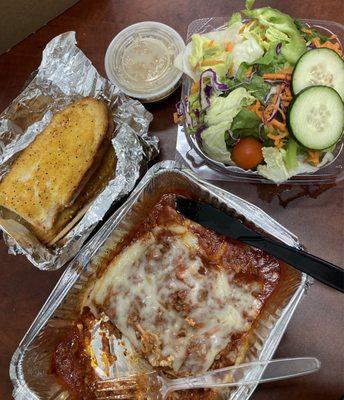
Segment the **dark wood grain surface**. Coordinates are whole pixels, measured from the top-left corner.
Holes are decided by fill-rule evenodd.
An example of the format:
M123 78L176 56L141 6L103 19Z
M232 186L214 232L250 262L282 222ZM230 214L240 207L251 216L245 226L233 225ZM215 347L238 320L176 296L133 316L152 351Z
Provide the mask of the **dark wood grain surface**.
M168 24L185 36L187 25L194 19L209 16L224 16L243 7L243 1L221 0L133 0L127 1L105 0L82 0L73 7L0 57L0 110L4 109L19 92L31 72L39 65L43 48L50 39L64 31L76 30L78 44L101 73L105 73L103 64L106 48L116 33L132 23L147 20L154 20ZM287 400L296 399L309 400L320 399L339 400L344 391L344 360L343 356L344 342L344 296L315 282L298 308L277 351L277 357L316 356L322 361L321 371L316 374L293 380L259 386L252 399L257 400L270 399ZM270 186L234 183L220 185L259 206L296 234L310 251L336 264L343 265L343 183L333 187L311 188L311 193L305 193L302 188L284 188L277 191ZM24 257L8 255L6 245L0 240L0 400L11 399L12 386L9 379L8 370L11 357L23 336L54 286L62 272L42 272L34 268ZM257 1L258 5L271 5L289 13L295 17L333 20L343 24L344 0L317 1L313 0ZM174 159L177 128L173 125L172 114L180 93L178 92L168 99L158 104L147 106L154 115L151 131L161 139L161 150L160 159ZM293 197L296 192L303 195L288 203L286 207L282 206L284 200Z

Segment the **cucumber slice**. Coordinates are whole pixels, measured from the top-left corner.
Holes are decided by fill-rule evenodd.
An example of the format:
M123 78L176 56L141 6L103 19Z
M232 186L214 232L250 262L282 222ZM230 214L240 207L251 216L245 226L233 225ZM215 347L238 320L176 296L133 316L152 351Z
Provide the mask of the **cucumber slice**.
M344 62L338 54L332 50L327 48L320 48L311 50L303 54L298 61L294 69L292 79L292 88L294 93L297 94L306 87L320 85L332 87L337 91L344 101Z
M339 95L334 89L324 86L313 86L305 89L298 94L291 106L289 114L289 126L296 139L303 145L308 148L318 150L325 149L336 143L340 138L343 132L344 126L344 105Z

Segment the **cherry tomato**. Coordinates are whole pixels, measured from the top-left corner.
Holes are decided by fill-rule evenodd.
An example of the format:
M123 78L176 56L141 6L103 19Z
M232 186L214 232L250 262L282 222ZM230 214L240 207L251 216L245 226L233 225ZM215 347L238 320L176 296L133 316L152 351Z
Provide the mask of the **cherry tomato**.
M258 140L253 137L245 137L238 142L234 147L231 154L232 159L236 165L244 169L251 169L255 167L263 161L262 147L262 143Z

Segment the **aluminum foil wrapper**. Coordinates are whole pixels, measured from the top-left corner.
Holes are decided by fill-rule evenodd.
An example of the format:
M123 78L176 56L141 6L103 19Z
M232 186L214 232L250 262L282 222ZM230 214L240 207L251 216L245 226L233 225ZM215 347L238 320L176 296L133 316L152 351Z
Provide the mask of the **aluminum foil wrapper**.
M83 248L68 266L15 352L10 365L10 376L14 386L13 397L17 400L59 399L68 400L72 397L57 383L56 376L51 373L51 356L57 345L64 329L78 320L83 307L87 301L87 294L94 284L103 265L104 259L123 239L134 228L140 225L150 209L160 198L162 194L172 191L186 190L201 200L218 208L240 219L246 224L263 233L296 248L301 247L297 237L256 206L232 194L203 181L189 170L172 161L164 161L153 166L135 188L125 203L112 214L102 227ZM251 345L244 362L271 359L282 337L295 310L309 287L310 282L309 277L286 264L283 279L257 320L250 334ZM101 323L108 321L106 315L100 314L90 329L92 351L88 350L93 355L95 372L100 380L115 377L121 377L153 369L144 358L139 357L125 336L117 338ZM221 400L248 400L253 393L257 384L240 386L229 392L222 392ZM261 366L247 372L246 378L251 380L260 378L264 371ZM107 361L109 352L109 348L113 360L110 365ZM104 347L104 336L109 345Z
M19 152L29 145L51 120L54 114L72 102L86 96L102 99L108 105L114 125L112 143L117 156L116 172L114 177L97 197L79 223L64 237L62 245L51 248L45 247L26 229L14 221L7 219L6 226L0 226L4 232L4 238L11 254L23 254L38 268L44 270L56 270L74 256L96 225L110 208L112 204L131 192L137 180L149 161L158 153L158 138L148 136L148 128L153 116L137 101L129 98L108 80L99 75L89 59L76 45L75 32L66 32L56 37L49 42L43 52L42 60L36 75L21 93L0 116L0 179L6 174ZM6 211L0 207L0 218L6 219Z

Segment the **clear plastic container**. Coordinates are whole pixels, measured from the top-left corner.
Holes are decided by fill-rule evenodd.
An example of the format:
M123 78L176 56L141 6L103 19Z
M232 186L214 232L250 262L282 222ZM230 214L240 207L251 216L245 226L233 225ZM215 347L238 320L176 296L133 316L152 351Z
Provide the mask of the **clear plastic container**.
M206 179L217 180L275 184L273 182L261 176L255 171L250 171L244 170L234 165L225 165L208 157L202 150L196 141L193 136L186 134L185 126L179 126L178 132L177 149L177 154L176 159L180 159L201 176ZM328 164L324 166L314 173L308 173L300 174L291 178L285 183L290 184L332 184L340 181L344 179L344 158L343 143L339 143L334 152L334 159ZM187 35L187 43L191 40L191 36L196 33L205 33L217 30L225 29L229 17L210 17L201 19L195 20L188 26ZM330 21L301 19L301 21L307 23L325 33L335 33L343 45L344 38L344 26L338 23ZM182 86L182 98L188 95L192 84L192 79L184 75Z
M169 95L179 86L182 74L178 69L174 67L173 62L178 53L183 50L185 43L179 34L172 28L164 24L150 21L135 24L128 27L121 31L112 41L107 50L105 58L105 68L108 78L127 95L141 100L143 102L153 102L161 100Z

